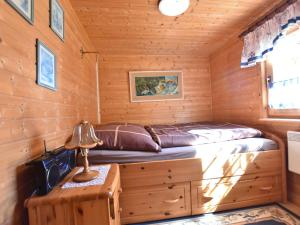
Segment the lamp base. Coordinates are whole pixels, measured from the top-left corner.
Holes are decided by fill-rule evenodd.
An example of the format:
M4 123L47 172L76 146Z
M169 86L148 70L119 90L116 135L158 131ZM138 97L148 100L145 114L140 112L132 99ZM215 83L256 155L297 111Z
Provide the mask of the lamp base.
M90 170L89 172L82 172L77 174L73 177L73 181L76 182L80 183L83 182L87 182L95 179L99 176L99 172L94 170Z

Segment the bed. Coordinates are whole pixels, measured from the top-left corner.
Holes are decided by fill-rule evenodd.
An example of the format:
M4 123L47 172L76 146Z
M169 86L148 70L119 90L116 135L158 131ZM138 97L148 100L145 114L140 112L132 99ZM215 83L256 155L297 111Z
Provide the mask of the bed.
M162 143L169 130L176 138L164 140L171 145L178 145L180 138L178 134L188 135L183 130L196 124L187 124L169 127L152 126L146 130L153 129L152 138L163 147L157 152L120 149L123 145L111 150L105 146L101 149L90 150L89 158L90 164L115 163L120 163L121 181L123 192L120 197L121 211L121 220L123 224L143 222L205 213L276 202L286 202L286 180L285 147L284 142L276 136L267 132L262 132L258 134L252 134L242 131L244 137L240 139L236 129L244 129L243 126L234 127L234 132L228 135L228 129L225 136L207 133L207 124L201 123L201 129L205 127L201 135L201 141L195 141L193 135L188 138L196 144L187 146L188 142L181 146L166 147L156 139L155 134L162 135L157 137ZM198 129L191 129L195 131L199 137ZM222 142L214 141L221 137ZM113 146L117 146L115 137ZM127 141L129 137L123 136ZM153 145L154 150L158 148ZM96 127L96 132L100 129ZM231 140L226 140L228 136ZM112 133L116 134L115 129Z
M123 164L126 163L136 163L145 162L170 160L179 159L195 158L206 157L203 155L212 155L223 154L223 155L253 152L266 151L271 150L278 149L278 144L274 141L269 139L263 138L248 138L244 139L237 140L218 143L190 146L175 147L167 148L162 148L160 152L129 151L111 150L93 150L89 152L89 160L92 164L115 163Z

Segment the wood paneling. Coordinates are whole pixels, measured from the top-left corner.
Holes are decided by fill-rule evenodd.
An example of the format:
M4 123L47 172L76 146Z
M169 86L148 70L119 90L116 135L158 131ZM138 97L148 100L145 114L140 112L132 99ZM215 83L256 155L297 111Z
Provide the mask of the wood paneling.
M181 56L105 56L100 63L100 85L101 107L101 116L102 122L113 122L120 121L146 124L153 123L174 123L211 120L211 100L210 79L209 62L208 58ZM184 79L184 100L161 101L136 103L130 103L129 80L129 71L138 71L141 70L182 70Z
M225 43L231 36L236 36L249 24L256 20L257 16L278 4L282 0L243 0L239 1L235 0L192 0L189 9L184 15L176 17L168 17L160 14L157 5L159 0L71 0L74 7L96 48L105 55L119 54L128 55L202 55L207 56Z
M100 64L100 80L101 114L102 122L122 121L149 124L150 123L174 123L211 120L211 95L209 66L207 57L233 36L237 36L247 25L253 22L258 16L277 5L282 0L260 0L254 1L250 0L236 1L206 0L202 1L192 0L190 7L184 15L176 17L168 17L161 14L157 7L158 0L70 0L73 6L96 49L101 53L102 60ZM175 69L184 71L184 85L185 99L181 101L150 102L140 103L130 103L129 94L128 72L135 70L172 70Z
M31 194L32 178L23 164L43 152L43 140L46 140L49 149L63 145L67 136L71 134L72 128L79 120L84 119L96 121L95 57L80 58L80 46L90 49L94 49L73 10L68 0L60 0L65 11L65 42L60 40L49 27L49 1L35 1L35 21L33 26L28 23L13 9L4 1L0 1L0 155L0 174L1 178L0 191L0 225L22 225L24 198ZM58 90L54 92L39 86L35 84L36 76L36 50L35 45L37 37L44 42L57 56L57 69Z
M260 128L272 131L280 135L286 139L286 134L287 130L291 130L300 131L300 120L293 120L265 119L260 117L262 116L261 109L261 71L260 66L244 69L240 69L240 60L242 48L242 41L238 40L234 40L211 56L211 74L213 99L212 103L214 120L221 121L226 121L254 126ZM289 199L300 206L300 191L299 186L300 180L300 176L295 174L289 173L288 178L288 187Z
M211 71L212 81L213 103L213 115L215 120L229 121L239 123L253 123L259 120L260 114L260 75L257 67L253 67L246 69L240 69L240 62L242 45L241 41L237 40L237 44L229 45L223 48L211 58Z

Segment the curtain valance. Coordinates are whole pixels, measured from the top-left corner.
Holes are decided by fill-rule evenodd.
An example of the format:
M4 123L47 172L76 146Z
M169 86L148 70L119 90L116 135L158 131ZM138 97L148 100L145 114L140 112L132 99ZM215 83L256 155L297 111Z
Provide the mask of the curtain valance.
M296 2L290 5L283 11L274 15L271 19L268 20L258 27L253 31L249 33L244 36L244 46L242 54L241 63L242 68L253 66L258 62L262 61L267 53L271 52L278 41L282 38L289 27L295 25L300 24L300 0L297 0Z

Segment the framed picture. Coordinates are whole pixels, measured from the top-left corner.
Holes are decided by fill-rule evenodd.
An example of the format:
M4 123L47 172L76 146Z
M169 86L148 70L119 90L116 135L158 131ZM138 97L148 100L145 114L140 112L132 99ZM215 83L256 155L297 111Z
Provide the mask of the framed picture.
M31 24L33 24L34 18L34 0L4 0L10 5L22 16Z
M64 40L64 11L58 0L50 0L50 26L52 30L56 33L61 40Z
M52 90L56 90L57 89L56 80L56 57L52 51L44 44L41 41L37 40L37 84L44 87L48 88Z
M183 76L181 71L135 71L133 72L129 72L130 88L130 96L132 102L157 101L170 100L174 100L183 99Z

